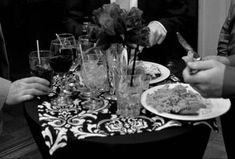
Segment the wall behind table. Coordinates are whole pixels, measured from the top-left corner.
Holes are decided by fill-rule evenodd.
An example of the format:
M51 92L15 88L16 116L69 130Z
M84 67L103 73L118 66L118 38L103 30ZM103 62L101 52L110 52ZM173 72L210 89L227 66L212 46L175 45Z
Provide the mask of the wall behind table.
M227 15L228 7L229 9L230 0L199 0L199 24L198 29L199 27L198 38L198 51L200 55L204 56L217 54L217 48L219 33Z

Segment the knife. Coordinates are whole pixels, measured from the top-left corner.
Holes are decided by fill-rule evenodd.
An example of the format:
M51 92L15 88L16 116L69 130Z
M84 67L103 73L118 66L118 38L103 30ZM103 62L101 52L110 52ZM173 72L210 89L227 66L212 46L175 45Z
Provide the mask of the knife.
M193 61L200 61L201 59L200 55L196 52L194 50L187 42L179 32L176 32L179 43L183 46L182 47L187 51L188 55L189 53L194 55L192 55L193 57ZM190 74L195 74L200 70L191 69L190 70Z
M201 58L199 54L195 51L194 50L187 42L179 32L176 32L177 36L179 42L182 46L188 53L192 53L193 55L194 60L198 61L202 59Z

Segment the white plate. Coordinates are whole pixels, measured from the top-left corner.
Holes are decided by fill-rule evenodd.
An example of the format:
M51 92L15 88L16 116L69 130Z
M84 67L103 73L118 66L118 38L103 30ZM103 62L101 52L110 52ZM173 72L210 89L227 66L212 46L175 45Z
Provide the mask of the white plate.
M154 71L152 72L156 71L157 74L158 70L155 68L158 68L161 74L159 77L153 78L154 79L150 80L150 84L157 83L162 81L169 77L170 73L170 70L164 66L160 64L146 61L143 61L144 66L146 69L148 74L148 70L150 71Z
M156 114L160 116L172 119L181 120L192 121L205 120L215 118L220 116L227 112L230 109L231 103L229 99L217 98L210 98L206 99L202 97L205 101L207 106L207 108L199 110L198 115L186 115L174 114L162 112L161 113L157 110L151 106L146 103L146 96L153 93L164 86L165 85L159 85L161 86L156 86L149 89L144 92L141 97L141 102L144 107L151 112ZM175 83L173 84L168 84L169 86L169 88L174 88L175 86L180 84L184 86L187 86L187 89L190 90L194 91L195 93L199 93L193 89L190 85L181 83Z

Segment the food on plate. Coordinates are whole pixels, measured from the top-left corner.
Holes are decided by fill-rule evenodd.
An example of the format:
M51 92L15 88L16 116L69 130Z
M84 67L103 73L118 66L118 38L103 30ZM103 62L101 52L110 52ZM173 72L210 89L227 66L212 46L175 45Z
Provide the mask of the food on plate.
M198 111L203 108L207 108L207 106L203 99L199 94L187 89L187 86L185 86L180 84L178 85L177 85L173 88L169 88L169 85L166 85L161 88L160 88L152 93L147 94L146 98L146 102L147 104L155 109L160 113L164 112L167 113L179 114L192 115L198 115Z
M146 74L150 76L151 80L155 79L161 76L161 72L157 65L155 63L147 62L138 61L137 64L137 65L141 65L144 69L146 73Z
M150 75L152 79L154 79L161 76L161 74L160 69L155 65L152 64L148 65L144 65L145 71L148 72L146 73Z

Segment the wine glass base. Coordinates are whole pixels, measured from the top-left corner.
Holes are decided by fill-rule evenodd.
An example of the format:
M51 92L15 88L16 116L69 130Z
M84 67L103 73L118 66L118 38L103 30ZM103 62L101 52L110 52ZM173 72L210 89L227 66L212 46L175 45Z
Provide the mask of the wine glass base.
M85 101L82 105L82 106L84 109L88 109L90 111L95 111L103 107L104 105L104 101L101 99L96 98L92 98L92 99Z

